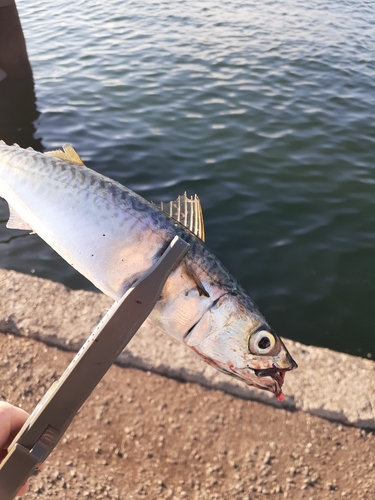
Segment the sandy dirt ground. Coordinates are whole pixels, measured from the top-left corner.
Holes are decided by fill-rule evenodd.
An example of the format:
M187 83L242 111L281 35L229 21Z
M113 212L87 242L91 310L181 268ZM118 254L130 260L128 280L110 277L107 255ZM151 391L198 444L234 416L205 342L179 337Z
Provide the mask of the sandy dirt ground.
M53 498L136 499L246 500L276 498L317 500L334 499L375 499L375 434L329 422L300 412L294 413L238 398L193 384L183 383L150 373L113 366L88 400L41 471L31 478L29 491L24 498L28 500ZM33 340L0 334L0 398L31 411L49 387L63 372L74 355Z

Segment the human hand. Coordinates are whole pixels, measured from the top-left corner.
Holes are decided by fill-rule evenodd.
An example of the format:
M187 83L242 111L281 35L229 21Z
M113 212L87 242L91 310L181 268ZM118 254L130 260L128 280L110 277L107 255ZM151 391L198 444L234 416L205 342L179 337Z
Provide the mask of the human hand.
M28 417L28 413L21 409L13 406L8 403L0 401L0 462L4 459L7 453L7 448L10 444ZM18 495L23 495L27 490L28 486L27 482L18 493Z

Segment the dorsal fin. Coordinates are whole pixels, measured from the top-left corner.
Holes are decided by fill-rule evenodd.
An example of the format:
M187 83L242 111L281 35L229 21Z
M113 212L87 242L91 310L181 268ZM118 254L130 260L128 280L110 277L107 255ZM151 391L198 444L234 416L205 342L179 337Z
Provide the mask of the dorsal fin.
M180 196L175 200L168 203L161 202L159 206L160 210L167 214L167 215L181 224L203 241L205 241L205 232L204 227L203 214L200 201L196 194L194 197L188 198L185 191L184 195Z
M65 162L81 166L85 166L82 160L78 154L73 147L69 144L64 144L63 147L63 152L62 150L58 150L46 152L44 153L55 157L56 157L65 161Z

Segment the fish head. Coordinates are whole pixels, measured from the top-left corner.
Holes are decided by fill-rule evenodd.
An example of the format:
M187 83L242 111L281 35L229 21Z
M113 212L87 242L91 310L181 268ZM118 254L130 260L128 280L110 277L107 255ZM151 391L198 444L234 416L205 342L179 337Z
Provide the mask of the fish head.
M206 312L191 331L185 341L189 346L209 364L221 371L237 378L249 385L274 393L279 400L283 400L282 387L284 380L285 372L292 370L298 366L290 355L283 342L268 324L256 307L247 307L234 296L226 293L216 301Z

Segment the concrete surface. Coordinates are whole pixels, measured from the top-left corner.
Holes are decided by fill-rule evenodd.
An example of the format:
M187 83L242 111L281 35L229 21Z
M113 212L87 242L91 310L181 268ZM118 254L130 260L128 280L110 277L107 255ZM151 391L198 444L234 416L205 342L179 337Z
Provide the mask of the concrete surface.
M299 366L298 370L287 374L284 387L285 403L280 403L271 394L248 387L244 384L218 372L207 365L191 351L168 337L162 332L150 326L143 326L119 358L118 363L123 366L130 366L210 387L247 399L259 401L273 406L302 411L331 420L368 429L375 429L375 362L325 349L309 346L286 340L286 344ZM0 269L0 331L41 340L47 344L74 351L79 348L112 303L111 299L103 295L82 291L72 291L61 285L47 280Z

